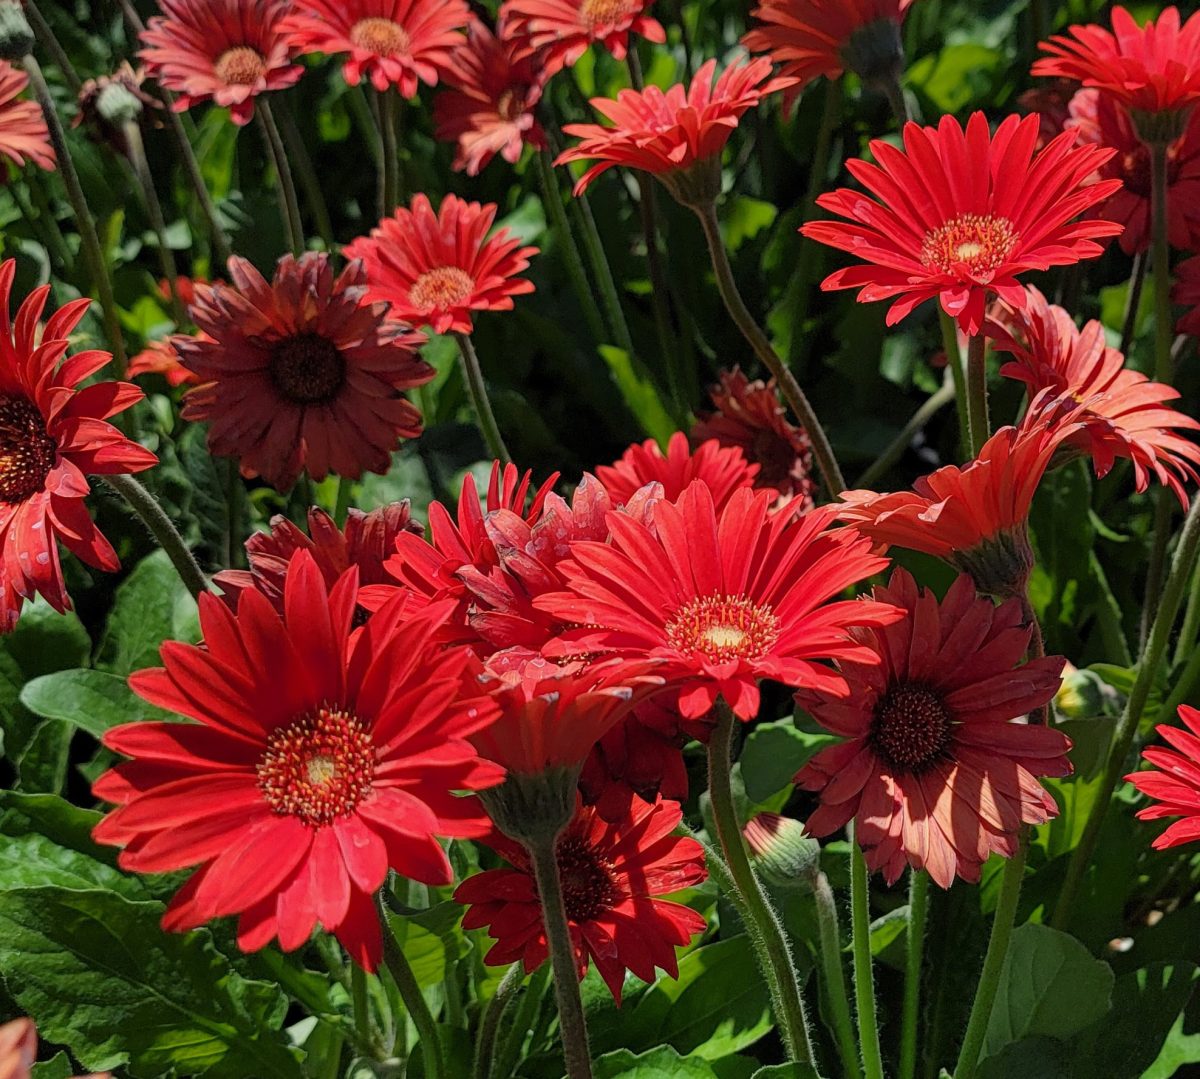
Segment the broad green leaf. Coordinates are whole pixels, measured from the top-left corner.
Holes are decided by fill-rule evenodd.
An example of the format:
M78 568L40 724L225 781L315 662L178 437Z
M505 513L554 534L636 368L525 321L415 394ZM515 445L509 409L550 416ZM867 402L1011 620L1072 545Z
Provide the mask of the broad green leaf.
M1072 1075L1111 1075L1115 1077L1116 1072L1081 1073L1073 1071L1070 1049L1065 1043L1047 1035L1037 1035L1020 1040L1005 1047L1001 1052L982 1061L977 1072L978 1079L1009 1079L1018 1075L1023 1079L1064 1079Z
M116 865L116 851L97 844L91 838L92 831L103 815L99 812L80 808L56 795L0 791L0 836L15 837L34 834L46 837L56 844L111 866Z
M32 1079L72 1079L76 1073L67 1054L60 1052L48 1061L35 1063L31 1071Z
M134 899L147 899L146 890L138 878L125 875L106 864L81 853L59 845L44 836L33 833L17 837L5 837L0 843L0 890L49 886L70 890L86 890L100 888Z
M614 346L602 345L599 351L627 405L646 433L656 440L660 445L665 446L676 426L663 404L653 383L634 360L623 350Z
M170 715L139 699L128 686L125 678L102 671L87 669L75 669L45 675L26 684L21 693L21 701L31 711L48 719L61 720L100 739L112 727L153 717L160 718Z
M164 552L157 551L142 560L116 591L116 598L101 645L97 665L118 675L126 675L140 669L159 665L159 647L163 641L175 637L194 620L195 604Z
M794 1062L786 1064L769 1066L759 1069L753 1073L752 1079L820 1079L819 1074L811 1064Z
M988 97L996 80L1003 72L1006 57L1000 51L969 43L948 46L935 56L923 57L911 66L907 74L909 84L919 89L941 113L955 113Z
M778 214L778 210L772 203L746 196L738 196L727 201L722 212L722 232L731 255L735 252L746 242L755 238L762 230L771 227Z
M794 775L819 750L837 740L831 735L810 733L799 728L790 719L760 724L750 733L739 757L739 762L747 796L753 803L762 803L791 783Z
M469 944L460 926L464 908L458 903L444 902L423 911L405 915L388 914L391 928L411 965L418 984L425 988L441 983L449 965L466 954L469 949Z
M628 1048L606 1054L595 1062L593 1079L715 1079L716 1075L708 1061L695 1056L681 1057L672 1047L664 1046L636 1056Z

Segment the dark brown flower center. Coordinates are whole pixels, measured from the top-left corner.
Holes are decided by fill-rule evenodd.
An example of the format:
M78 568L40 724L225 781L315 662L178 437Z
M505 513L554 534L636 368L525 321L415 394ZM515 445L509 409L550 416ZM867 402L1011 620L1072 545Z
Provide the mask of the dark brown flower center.
M351 41L356 47L383 56L392 56L408 52L411 44L410 37L403 27L389 19L381 17L369 17L359 21L351 28L349 36Z
M415 307L429 311L447 308L465 301L471 296L475 286L473 278L461 268L447 266L434 269L421 274L415 281L409 291L410 300Z
M215 73L220 80L229 85L237 85L254 86L267 72L267 63L264 57L254 48L247 46L236 46L222 53L215 63Z
M778 621L769 606L756 604L746 596L707 596L694 599L676 612L666 626L666 634L671 645L683 652L700 652L712 660L720 662L738 658L754 659L768 651L779 637Z
M314 404L327 402L337 395L345 381L345 362L340 352L330 340L318 334L306 333L282 340L272 350L269 371L274 385L283 396L299 404Z
M565 908L569 920L578 924L592 920L614 905L619 896L613 877L612 865L578 837L566 836L557 845L557 859Z
M929 767L941 757L951 741L951 715L939 694L924 686L916 684L901 684L891 688L877 703L870 739L874 749L892 767L900 771L919 772Z
M22 397L0 396L0 502L9 503L20 502L38 492L42 487L57 458L57 443L48 435L42 414L33 403Z
M963 268L972 275L986 275L998 269L1010 255L1018 238L1011 222L1003 217L987 214L963 214L950 220L925 235L920 260L927 267L948 274L961 273Z
M323 707L272 733L257 768L258 785L268 803L277 814L295 816L311 827L323 826L351 813L371 790L376 764L375 747L361 721L350 713Z

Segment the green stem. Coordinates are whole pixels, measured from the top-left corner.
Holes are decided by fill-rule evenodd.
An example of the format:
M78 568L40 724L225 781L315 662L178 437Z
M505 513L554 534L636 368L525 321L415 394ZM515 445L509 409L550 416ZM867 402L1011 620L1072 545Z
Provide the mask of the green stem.
M531 974L527 986L520 993L514 1016L502 1040L491 1073L499 1079L508 1079L515 1071L523 1050L526 1039L536 1020L550 973L549 963L545 963Z
M956 389L951 378L948 374L943 385L923 403L896 437L880 455L854 482L855 488L868 488L881 478L901 458L916 436L940 410L956 398Z
M194 557L172 522L153 496L140 482L128 475L108 475L101 478L122 497L151 533L159 545L166 553L189 592L195 599L209 590L208 582Z
M478 356L469 335L455 332L454 336L458 343L464 379L475 410L478 425L489 452L494 458L507 465L512 460L502 437L488 397Z
M586 193L572 199L571 206L581 227L585 253L591 266L593 276L599 287L601 297L615 342L630 358L632 362L636 362L636 353L609 262L605 253L602 241Z
M1184 618L1173 655L1173 666L1181 665L1200 651L1195 647L1200 633L1200 564L1192 575Z
M1179 706L1188 700L1200 676L1200 648L1195 648L1194 643L1183 669L1176 677L1174 687L1160 708L1159 715L1164 723L1174 722Z
M990 434L990 425L986 368L986 337L981 333L968 337L967 360L968 412L968 423L971 457L977 456Z
M226 512L227 518L224 540L225 554L224 564L229 568L237 568L244 564L243 529L242 519L245 490L237 460L233 458L226 458L223 462L225 473Z
M373 1045L375 1041L370 1015L366 972L354 962L350 963L352 1006L355 1028L359 1042L366 1045Z
M60 71L67 86L76 97L80 93L83 83L66 52L41 14L34 0L24 0L25 14L38 40L47 51Z
M769 971L768 984L773 990L775 1016L789 1059L804 1063L813 1060L807 1020L792 954L783 927L752 867L742 834L734 803L731 782L732 763L731 748L737 721L728 705L719 698L714 710L716 724L708 742L709 792L717 834L731 876L743 901L747 927L764 971Z
M216 206L205 182L201 168L181 116L172 110L173 97L167 91L159 89L168 105L165 111L192 189L208 227L210 241L218 268L217 273L222 273L233 253L230 241L220 220Z
M498 1036L503 1016L515 998L525 978L523 963L517 962L510 966L483 1012L477 1037L473 1068L473 1079L490 1079Z
M331 217L314 164L291 110L284 105L281 109L281 129L290 159L294 161L309 209L316 223L318 232L327 250L333 252L336 242Z
M899 1079L913 1079L916 1071L918 1032L920 1014L922 967L929 899L929 874L913 867L910 871L910 887L904 998L903 1003Z
M1111 796L1123 771L1148 699L1163 664L1171 634L1200 549L1200 495L1193 502L1187 516L1149 636L1135 669L1134 680L1110 748L1101 784L1096 794L1079 841L1072 854L1051 923L1053 927L1063 929L1069 924L1072 908L1094 851Z
M967 381L958 340L955 320L941 308L939 303L938 311L946 362L951 373L959 422L960 446L965 456L971 454L970 422Z
M900 78L885 78L878 85L887 98L897 125L897 130L903 132L904 127L911 120L911 116Z
M399 91L390 89L380 94L380 132L383 168L382 172L383 186L382 192L383 212L385 216L393 213L400 202L401 192L398 134Z
M858 1026L864 1073L867 1079L884 1079L877 1020L870 937L869 883L865 859L852 828L851 843L851 908L853 964Z
M775 378L785 398L811 440L814 457L819 467L827 496L832 498L845 489L845 483L828 438L805 394L745 305L737 286L721 236L715 201L704 206L694 208L705 233L719 290L730 315L760 360Z
M1134 257L1133 267L1127 291L1126 306L1123 322L1120 350L1123 355L1127 356L1134 338L1149 259L1146 252L1138 252Z
M1164 484L1154 492L1154 519L1152 529L1152 543L1147 568L1146 589L1141 614L1139 641L1143 648L1148 637L1152 621L1157 611L1167 565L1167 549L1171 535L1171 520L1175 507L1175 499L1173 494Z
M388 917L381 895L379 913L383 926L384 958L387 968L395 982L401 998L416 1028L422 1049L425 1074L431 1079L449 1079L442 1048L433 1014L422 992L406 956L391 931Z
M280 200L281 215L292 253L298 256L304 251L306 245L296 189L287 153L269 103L263 95L256 101L256 111L270 155L273 161Z
M352 480L343 476L338 479L334 517L335 522L339 528L344 528L352 499L354 485Z
M835 898L825 873L817 873L812 887L817 910L821 958L827 998L844 1075L848 1079L861 1079L861 1071L842 958L842 947Z
M35 177L31 177L27 184L13 183L10 188L25 218L36 223L44 237L43 242L55 255L64 271L68 271L74 261L74 255L67 244L46 191L47 174L41 173Z
M1150 146L1151 172L1152 232L1156 322L1155 329L1155 380L1170 385L1173 380L1173 366L1171 352L1174 335L1170 294L1171 283L1168 214L1168 179L1167 164L1168 144L1162 139Z
M173 253L168 245L166 223L147 158L139 124L135 121L124 125L123 132L133 170L138 182L152 227L156 235L160 270L168 286L173 316L177 326L181 326L187 321L187 315L178 293L177 269Z

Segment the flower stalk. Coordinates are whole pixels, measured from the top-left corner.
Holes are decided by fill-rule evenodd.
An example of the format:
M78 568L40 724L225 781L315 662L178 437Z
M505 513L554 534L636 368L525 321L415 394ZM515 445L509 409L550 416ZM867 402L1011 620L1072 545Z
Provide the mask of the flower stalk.
M1173 381L1172 347L1174 334L1171 307L1170 291L1171 281L1168 214L1168 143L1160 138L1150 145L1153 265L1156 321L1155 330L1155 380L1170 385Z
M498 986L496 992L484 1010L479 1029L473 1066L473 1079L490 1079L500 1030L503 1018L519 991L525 976L522 962L516 962L511 965Z
M477 352L469 335L455 332L454 336L458 344L463 375L476 415L478 426L491 456L505 464L511 463L511 457L503 439L488 397Z
M382 185L381 198L384 216L390 213L400 204L401 188L398 137L399 107L399 93L388 90L379 95L380 144L382 148Z
M914 1079L916 1070L918 1031L920 1012L922 968L929 901L929 873L912 867L910 874L909 913L907 931L907 948L902 1016L900 1059L898 1075L899 1079Z
M835 897L825 873L817 872L813 881L813 893L817 911L821 959L826 993L839 1054L846 1079L858 1079L862 1076L842 957L842 948Z
M990 424L986 364L986 337L981 333L969 336L967 350L967 392L969 441L972 458L977 456L990 434Z
M422 1050L425 1073L430 1079L449 1079L442 1047L433 1015L426 1001L407 958L391 931L384 899L381 892L379 899L379 915L383 924L384 962L395 983L401 998L417 1030Z
M853 967L860 1047L865 1079L883 1079L882 1057L879 1038L870 939L869 882L865 857L851 828L851 907Z
M260 97L256 109L266 145L273 162L280 200L281 216L292 253L298 255L304 251L306 245L296 188L287 153L270 105L265 99Z

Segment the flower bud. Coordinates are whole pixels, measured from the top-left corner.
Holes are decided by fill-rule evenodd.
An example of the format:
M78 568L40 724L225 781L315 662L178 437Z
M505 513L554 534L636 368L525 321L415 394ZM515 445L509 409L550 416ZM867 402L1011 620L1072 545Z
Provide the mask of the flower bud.
M751 853L756 869L768 883L781 887L810 889L820 868L820 844L806 834L804 826L799 822L773 813L765 812L757 815L744 826L743 834Z

